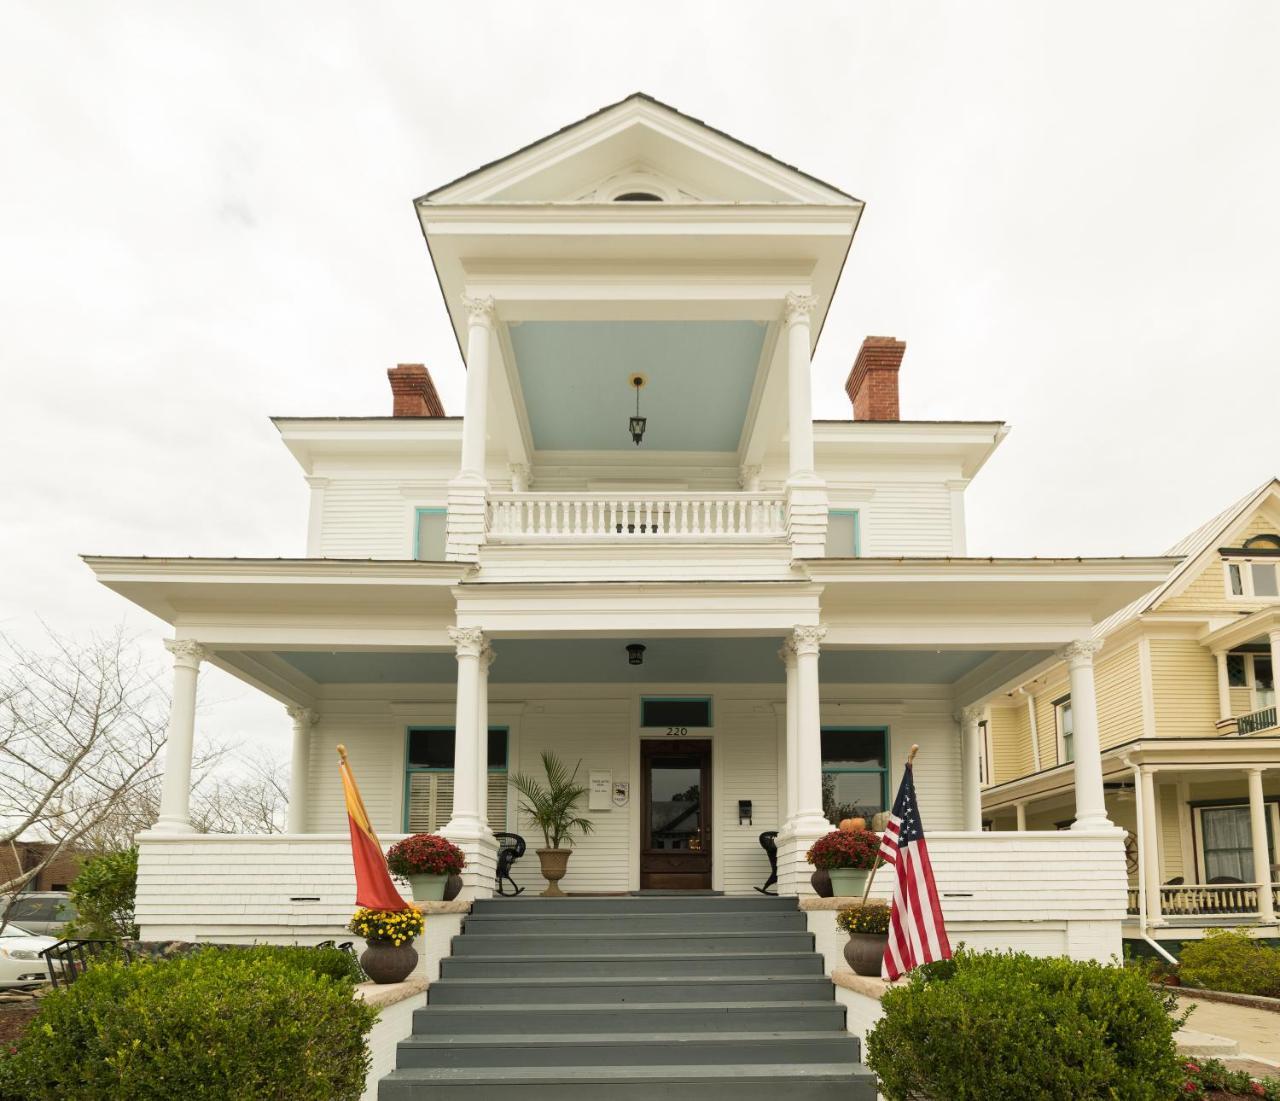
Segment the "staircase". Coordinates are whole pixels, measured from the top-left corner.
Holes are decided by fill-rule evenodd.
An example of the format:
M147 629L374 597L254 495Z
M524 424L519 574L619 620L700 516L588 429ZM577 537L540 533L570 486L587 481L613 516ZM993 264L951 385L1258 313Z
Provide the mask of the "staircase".
M860 1062L859 1040L845 1032L844 1015L794 899L699 896L643 896L626 898L494 899L477 901L429 993L427 1007L415 1011L412 1035L398 1046L397 1069L380 1081L379 1101L456 1101L499 1098L631 1101L697 1093L699 1100L875 1101L875 1078Z

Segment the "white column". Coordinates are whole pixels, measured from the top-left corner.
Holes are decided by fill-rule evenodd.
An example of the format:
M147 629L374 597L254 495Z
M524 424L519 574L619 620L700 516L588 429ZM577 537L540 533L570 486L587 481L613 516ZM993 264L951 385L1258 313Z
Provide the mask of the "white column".
M1269 634L1269 645L1272 669L1274 706L1280 706L1280 630L1271 630Z
M488 821L488 783L489 779L488 740L489 721L488 716L488 687L489 671L497 656L491 646L486 645L480 656L478 671L478 713L477 812L480 821L487 830L491 830Z
M287 711L293 722L292 744L286 832L290 834L305 834L308 796L308 777L311 735L316 719L315 712L305 707L291 706Z
M1114 826L1108 817L1105 804L1093 666L1093 657L1102 647L1101 640L1083 639L1070 643L1059 656L1068 663L1073 723L1074 772L1076 804L1075 821L1072 828L1078 830L1110 829Z
M983 716L983 707L971 706L963 709L956 717L961 727L962 753L962 776L963 830L971 832L981 832L981 785L979 739L979 724Z
M1272 878L1266 824L1267 811L1263 791L1263 769L1251 767L1247 772L1254 880L1260 884L1259 895L1259 918L1264 923L1275 923L1276 916L1271 886Z
M468 315L467 372L461 463L461 475L466 479L482 483L486 481L487 413L491 345L495 315L495 303L491 297L464 297L462 301Z
M811 395L811 348L810 315L816 304L816 298L811 294L789 293L785 297L784 319L787 332L788 374L789 484L807 483L815 480Z
M824 626L796 626L790 639L795 652L797 760L796 807L794 823L796 833L811 833L818 837L832 828L824 813L822 799L822 778L820 692L818 666L820 644L827 631Z
M188 832L193 829L190 817L191 774L194 742L194 728L199 665L209 656L204 647L191 640L165 640L164 646L174 657L174 685L166 743L160 809L155 829L160 832Z
M1027 817L1026 813L1027 807L1025 802L1019 802L1015 804L1016 824L1016 830L1024 833L1027 829Z
M485 646L484 633L478 628L450 628L449 634L455 645L457 664L456 708L452 815L444 832L452 839L480 836L482 826L477 803L479 757L479 711L480 658Z
M1142 831L1140 842L1144 849L1142 865L1148 921L1159 923L1162 915L1160 890L1161 880L1160 824L1159 807L1155 796L1154 773L1151 768L1144 766L1140 768Z
M1233 718L1230 697L1230 690L1228 666L1228 656L1226 651L1216 651L1215 655L1217 671L1217 679L1220 725Z
M786 689L786 728L785 732L786 768L786 800L780 832L790 832L794 824L794 819L798 806L798 750L797 709L798 699L796 654L792 642L789 638L777 654L784 665Z
M1018 690L1025 695L1028 714L1029 732L1031 743L1033 770L1037 772L1041 770L1041 758L1036 711L1036 702L1035 695L1027 691L1025 687Z

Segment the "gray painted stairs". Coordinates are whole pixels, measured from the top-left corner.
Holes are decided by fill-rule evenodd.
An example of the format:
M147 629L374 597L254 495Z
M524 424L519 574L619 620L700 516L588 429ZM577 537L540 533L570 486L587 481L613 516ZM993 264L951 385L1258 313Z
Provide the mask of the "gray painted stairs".
M413 1033L397 1047L397 1068L379 1083L379 1101L475 1101L508 1097L541 1101L637 1101L695 1089L700 1101L779 1101L875 1101L875 1079L860 1063L859 1040L845 1032L844 1015L794 899L697 896L550 899L532 898L478 900L428 992L428 1005L414 1013Z

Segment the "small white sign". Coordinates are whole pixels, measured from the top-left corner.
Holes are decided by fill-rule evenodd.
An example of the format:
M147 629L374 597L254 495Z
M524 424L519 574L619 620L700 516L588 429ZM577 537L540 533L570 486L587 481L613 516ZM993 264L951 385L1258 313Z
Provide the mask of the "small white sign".
M614 805L618 807L625 807L629 800L629 782L625 781L620 781L613 784L612 795L612 800Z
M611 810L613 785L611 770L589 770L589 795L588 810Z

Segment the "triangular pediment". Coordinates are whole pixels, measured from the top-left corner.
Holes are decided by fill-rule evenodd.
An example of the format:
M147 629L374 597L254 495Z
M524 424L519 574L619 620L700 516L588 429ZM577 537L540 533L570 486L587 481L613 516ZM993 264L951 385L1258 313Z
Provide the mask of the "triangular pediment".
M772 203L842 205L859 204L852 196L643 94L633 95L427 194L421 201L433 204L512 203L598 203L636 200L636 196L653 195L657 201L679 203Z

